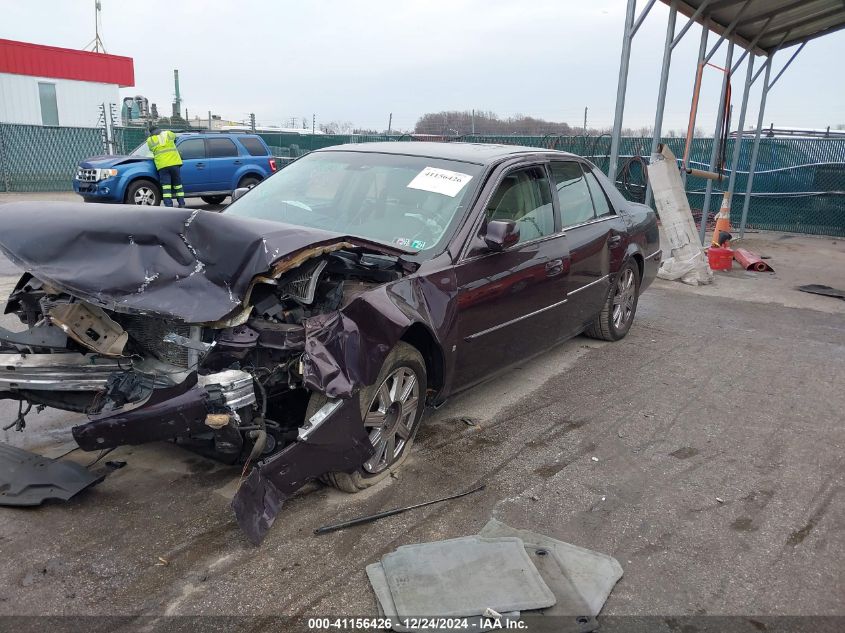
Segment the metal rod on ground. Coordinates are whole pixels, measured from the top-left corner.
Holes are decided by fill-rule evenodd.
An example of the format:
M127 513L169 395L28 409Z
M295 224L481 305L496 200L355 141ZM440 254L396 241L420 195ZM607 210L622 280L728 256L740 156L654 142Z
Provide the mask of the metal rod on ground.
M729 73L724 73L717 117L711 153L709 171L715 171L719 152L719 140L724 120L725 104L729 79ZM702 212L701 223L699 231L700 241L704 245L710 201L712 193L713 181L709 179L706 184L704 200L702 206ZM730 68L732 62L734 45L733 41L729 41L726 56L725 68Z
M668 21L659 89L652 141L649 157L657 152L657 148L660 143L665 104L675 31L677 12L677 0L672 0L670 6L670 12ZM647 180L644 204L650 206L652 199L652 192L650 184Z
M690 115L683 159L683 164L682 179L685 187L687 178L687 170L689 166L689 155L694 137L694 132L697 113L699 94L704 65L703 61L705 56L709 32L709 20L705 20L702 28L698 58L696 69L696 76L690 112Z
M631 50L631 44L633 36L633 30L636 7L636 0L628 0L623 33L623 39L615 109L614 122L611 138L611 144L607 177L615 184L623 118Z
M350 527L369 523L387 517L396 515L411 510L447 501L463 497L475 493L484 489L485 485L482 484L474 489L454 495L434 500L400 508L396 508L372 515L360 517L340 523L321 527L314 530L314 534L322 534Z

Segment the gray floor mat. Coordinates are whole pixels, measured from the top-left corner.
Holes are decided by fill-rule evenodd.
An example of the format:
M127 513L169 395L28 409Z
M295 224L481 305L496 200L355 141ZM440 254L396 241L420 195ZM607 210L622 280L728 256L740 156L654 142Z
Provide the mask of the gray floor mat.
M403 546L381 559L390 592L399 615L418 616L434 615L445 617L480 615L487 607L501 612L544 608L554 605L557 599L545 583L529 557L520 539L511 537L485 538L473 536L436 542Z
M379 616L390 619L393 624L392 629L399 633L423 632L428 629L418 629L406 628L399 623L396 608L392 598L384 570L380 562L366 566L366 572L376 597ZM503 614L502 628L507 628L507 621L517 621L520 617L520 612L509 612ZM492 629L473 626L471 630L481 633Z
M611 556L569 544L535 532L513 528L492 518L478 534L484 537L518 537L528 546L540 547L553 551L572 585L588 607L588 615L598 615L616 583L622 577L623 571L619 563Z

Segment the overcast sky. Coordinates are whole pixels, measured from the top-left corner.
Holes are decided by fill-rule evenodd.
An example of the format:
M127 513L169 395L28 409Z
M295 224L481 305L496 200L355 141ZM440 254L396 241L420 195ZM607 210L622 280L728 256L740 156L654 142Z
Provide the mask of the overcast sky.
M142 94L158 105L160 115L169 114L173 93L173 68L179 68L184 110L205 116L208 110L238 121L254 111L260 124L279 124L291 117L316 117L319 122L351 121L358 127L385 129L392 111L394 129L410 129L422 113L445 110L491 110L503 117L519 113L582 126L584 106L589 107L589 127L610 127L613 117L626 0L272 0L207 1L193 0L102 0L102 37L108 52L134 58L136 85L122 95ZM845 123L845 82L841 81L845 46L845 30L809 43L768 97L765 125L821 128ZM93 0L0 0L0 37L79 49L94 37ZM634 42L624 125L628 127L652 126L668 8L658 1ZM673 55L664 129L686 129L700 31L695 25ZM717 70L707 69L698 122L711 135L721 79ZM734 102L738 111L744 73L741 68L734 81ZM747 126L755 124L759 87L753 94Z

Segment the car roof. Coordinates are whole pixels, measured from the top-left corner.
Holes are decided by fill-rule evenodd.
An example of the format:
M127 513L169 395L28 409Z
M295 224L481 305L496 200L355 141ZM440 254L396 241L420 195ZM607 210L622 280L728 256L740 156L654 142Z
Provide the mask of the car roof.
M258 134L241 132L230 132L226 131L222 132L210 131L184 131L175 133L177 136L219 138L224 138L228 137L239 138L247 137L256 138L263 140Z
M482 165L488 165L509 157L530 154L552 154L572 158L578 158L575 154L538 147L514 145L479 143L453 142L397 141L395 142L378 142L337 145L315 150L316 152L347 151L417 156L467 162Z

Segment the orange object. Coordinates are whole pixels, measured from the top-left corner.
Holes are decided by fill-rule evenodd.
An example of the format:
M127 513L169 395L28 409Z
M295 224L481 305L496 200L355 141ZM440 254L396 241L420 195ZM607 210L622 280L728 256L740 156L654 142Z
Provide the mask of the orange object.
M711 246L707 251L708 262L711 269L714 270L731 270L734 256L733 249Z
M719 244L719 236L721 232L731 233L730 216L730 200L725 192L719 212L715 216L716 223L711 242L714 247L719 247L724 246L726 249L731 242L727 241L723 244Z
M746 270L760 272L774 272L773 268L763 260L760 256L753 252L746 249L738 248L734 251L734 257L738 263L746 269Z

